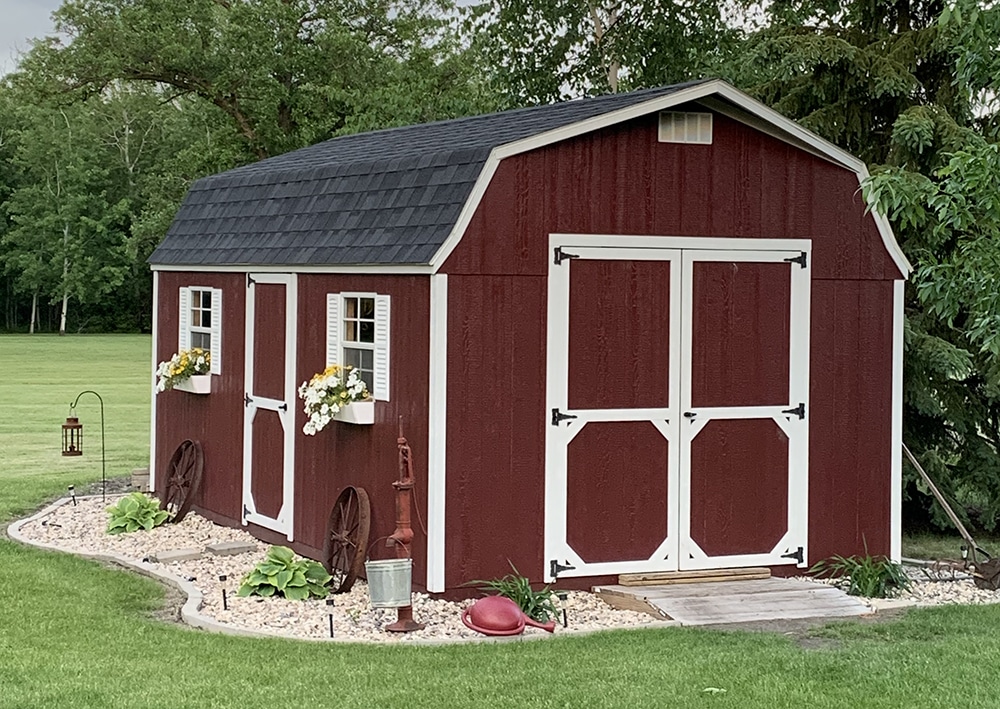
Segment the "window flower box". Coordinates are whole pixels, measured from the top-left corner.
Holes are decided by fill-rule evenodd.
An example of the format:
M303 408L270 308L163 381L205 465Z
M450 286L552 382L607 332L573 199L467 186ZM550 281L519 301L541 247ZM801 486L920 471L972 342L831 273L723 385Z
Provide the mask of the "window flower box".
M199 395L209 394L211 391L211 374L196 374L189 377L174 384L173 389Z
M366 401L357 401L343 407L333 416L334 420L346 423L357 424L374 424L374 400L368 400Z
M159 363L155 373L157 377L156 388L156 394L170 389L177 389L195 394L208 394L211 390L211 353L201 348L193 348L189 350L183 350L175 354L168 360Z
M357 370L351 366L330 365L322 372L318 373L299 387L298 393L304 404L304 412L308 418L302 430L307 435L314 435L334 420L354 424L374 424L374 401L368 393L367 386Z

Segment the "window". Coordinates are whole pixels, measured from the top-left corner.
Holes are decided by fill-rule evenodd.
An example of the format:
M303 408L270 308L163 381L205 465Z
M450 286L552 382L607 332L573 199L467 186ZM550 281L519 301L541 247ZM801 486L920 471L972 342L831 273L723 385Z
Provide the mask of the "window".
M327 296L327 364L349 365L357 369L372 395L376 400L389 400L388 348L389 344L389 296L370 293L334 293Z
M659 142L706 144L712 144L712 113L684 112L666 112L659 113Z
M201 348L211 352L211 373L221 374L221 302L222 294L220 289L204 287L181 287L180 293L178 350Z

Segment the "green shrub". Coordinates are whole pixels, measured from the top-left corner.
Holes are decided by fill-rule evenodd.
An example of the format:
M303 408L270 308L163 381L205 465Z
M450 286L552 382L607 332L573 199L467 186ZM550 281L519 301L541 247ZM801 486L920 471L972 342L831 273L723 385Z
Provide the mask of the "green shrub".
M837 555L818 562L809 570L819 577L847 577L847 594L872 598L885 598L897 595L900 591L909 589L910 581L902 567L883 556L857 556L845 557Z
M160 509L159 504L156 500L148 497L139 492L134 492L119 500L118 504L107 507L110 516L107 531L110 534L131 533L141 529L149 530L164 523L168 516L168 512Z
M238 591L238 596L244 597L252 595L267 597L278 595L294 600L304 600L312 596L324 599L328 594L327 586L331 577L318 562L302 558L296 559L292 550L283 546L272 546L267 552L265 558L244 578Z
M468 583L473 584L480 584L480 590L494 592L515 602L529 618L542 623L557 619L558 615L555 599L555 591L548 586L538 590L533 590L528 579L520 575L516 568L511 562L512 574L508 574L499 579L489 580L477 580Z

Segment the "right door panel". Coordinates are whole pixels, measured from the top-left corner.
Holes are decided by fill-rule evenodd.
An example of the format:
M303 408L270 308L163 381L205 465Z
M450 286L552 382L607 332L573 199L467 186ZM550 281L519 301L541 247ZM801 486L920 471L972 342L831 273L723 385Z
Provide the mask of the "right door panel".
M681 383L681 515L679 568L690 569L802 563L805 558L807 482L805 455L807 449L808 363L803 357L808 351L808 269L805 257L795 252L765 251L685 251L682 264L686 295L682 325L682 350L687 369Z

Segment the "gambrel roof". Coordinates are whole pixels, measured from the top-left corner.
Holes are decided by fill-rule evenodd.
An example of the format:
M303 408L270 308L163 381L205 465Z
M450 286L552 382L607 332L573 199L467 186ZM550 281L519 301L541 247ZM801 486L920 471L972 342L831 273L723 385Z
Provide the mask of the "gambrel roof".
M455 245L501 158L692 100L728 114L866 177L864 164L719 80L689 83L340 137L198 180L190 188L166 236L148 260L154 268L279 267L398 266L436 268ZM877 216L884 240L905 274L910 269L883 219Z

